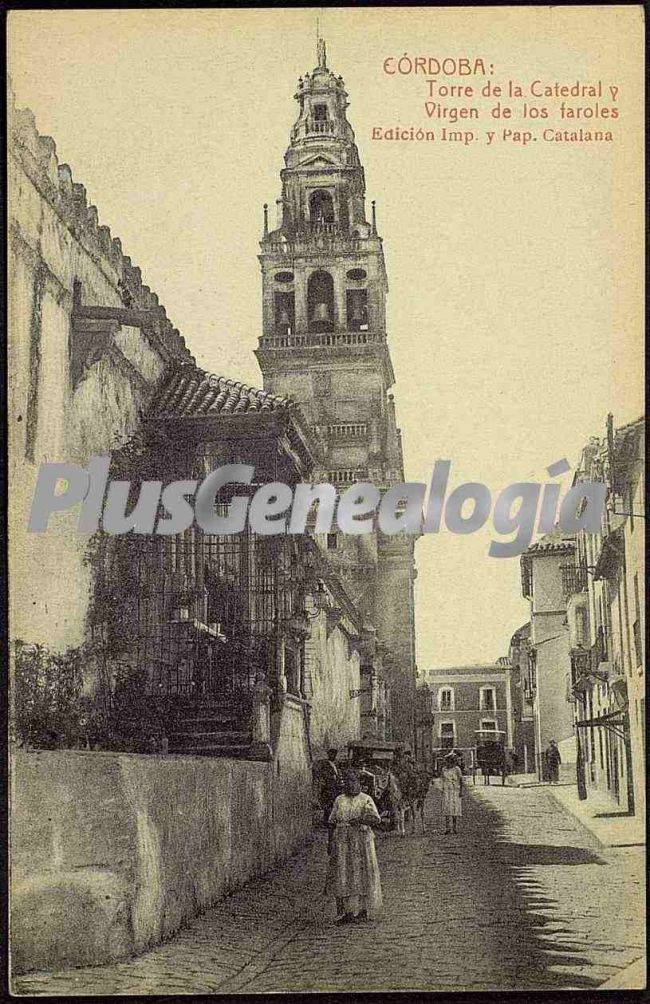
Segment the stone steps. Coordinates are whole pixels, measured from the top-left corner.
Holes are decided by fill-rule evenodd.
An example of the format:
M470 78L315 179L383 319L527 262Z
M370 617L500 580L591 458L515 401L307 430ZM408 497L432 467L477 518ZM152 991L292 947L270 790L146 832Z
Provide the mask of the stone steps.
M241 724L243 718L248 717L234 712L219 713L196 715L180 717L175 724L174 732L181 732L209 731L209 726L213 725L219 730L236 730Z
M252 701L248 696L244 697L225 695L223 697L189 703L185 705L181 701L176 705L177 714L192 717L216 715L226 712L242 713L248 711L252 706Z
M245 744L250 742L252 733L248 730L215 730L211 731L179 731L173 733L169 743L199 746L213 745L217 746L231 744Z
M224 734L214 734L203 737L197 743L194 736L185 737L175 736L170 737L169 752L194 756L202 756L223 757L235 759L258 760L269 760L272 754L270 748L254 746L251 735L233 734L228 735Z
M169 737L169 752L191 755L214 756L249 759L258 759L252 745L252 731L251 722L252 706L250 695L229 693L206 699L197 705L178 708L175 723Z

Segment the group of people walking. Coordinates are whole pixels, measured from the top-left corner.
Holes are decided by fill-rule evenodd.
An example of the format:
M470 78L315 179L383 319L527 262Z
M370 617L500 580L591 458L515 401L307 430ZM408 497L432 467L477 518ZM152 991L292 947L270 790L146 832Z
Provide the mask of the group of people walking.
M320 790L323 821L328 828L328 866L326 889L336 900L337 924L362 923L375 919L381 910L382 904L381 884L373 831L388 827L383 821L377 803L370 793L362 790L362 777L372 775L363 764L356 770L347 765L341 769L337 763L337 749L330 749L320 768ZM424 802L432 777L431 772L416 764L408 750L387 768L387 775L383 778L381 806L392 819L398 835L405 835L405 818L408 812L414 829L416 812L420 812L424 830ZM462 815L463 775L454 753L449 753L436 782L442 793L442 805L446 834L457 833L457 819Z

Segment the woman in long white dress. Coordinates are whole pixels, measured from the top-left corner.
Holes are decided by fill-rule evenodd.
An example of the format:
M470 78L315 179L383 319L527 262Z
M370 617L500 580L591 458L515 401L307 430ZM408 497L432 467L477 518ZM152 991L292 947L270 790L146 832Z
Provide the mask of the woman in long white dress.
M457 818L462 816L463 776L456 757L452 752L445 759L440 777L442 785L442 809L445 820L445 834L457 833Z
M356 772L348 771L343 777L344 793L336 798L329 820L329 840L328 844L329 860L326 889L335 896L337 908L337 923L341 924L375 919L381 911L382 899L379 869L376 855L373 830L381 825L381 819L371 796L362 792Z

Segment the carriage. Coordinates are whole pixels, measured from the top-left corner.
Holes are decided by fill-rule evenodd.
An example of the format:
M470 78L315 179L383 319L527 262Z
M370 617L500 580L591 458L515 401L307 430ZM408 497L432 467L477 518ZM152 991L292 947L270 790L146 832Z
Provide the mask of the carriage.
M389 779L389 770L405 748L404 743L373 740L359 740L348 743L348 763L358 771L362 790L371 796L377 805L378 811L389 827L395 826L395 819L390 800L388 787Z
M491 776L501 777L502 784L505 784L507 769L506 744L506 731L495 729L480 729L475 731L475 751L473 759L473 779L475 784L477 768L483 774L484 783L489 785Z

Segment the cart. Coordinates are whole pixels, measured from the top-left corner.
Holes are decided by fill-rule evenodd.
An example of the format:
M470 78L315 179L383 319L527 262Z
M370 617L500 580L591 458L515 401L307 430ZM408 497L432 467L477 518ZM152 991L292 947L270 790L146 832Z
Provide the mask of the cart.
M506 760L505 731L494 729L480 729L475 731L476 738L473 775L473 782L476 783L476 775L477 769L481 771L485 784L490 785L490 776L501 777L502 786L505 782L507 765Z
M389 771L397 757L405 750L404 743L373 740L359 740L348 743L348 764L358 771L362 790L373 798L380 814L388 829L394 828L396 822L390 800L388 787Z

